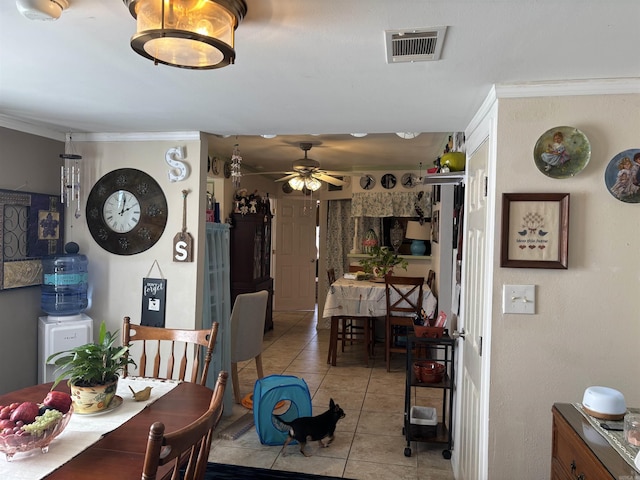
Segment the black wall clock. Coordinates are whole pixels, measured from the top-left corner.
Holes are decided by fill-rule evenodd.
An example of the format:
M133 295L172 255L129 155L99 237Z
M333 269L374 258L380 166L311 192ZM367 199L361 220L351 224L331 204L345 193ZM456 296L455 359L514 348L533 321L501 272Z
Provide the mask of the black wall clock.
M159 240L165 228L167 220L167 204L165 196L160 186L150 175L137 169L123 168L108 173L98 180L89 194L86 207L86 217L89 230L95 241L104 249L117 255L133 255L147 250Z

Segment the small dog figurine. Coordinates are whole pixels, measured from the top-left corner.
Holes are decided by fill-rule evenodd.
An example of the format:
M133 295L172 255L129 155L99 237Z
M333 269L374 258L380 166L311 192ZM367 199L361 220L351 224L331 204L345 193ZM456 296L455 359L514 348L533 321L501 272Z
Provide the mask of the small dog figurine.
M314 417L300 417L289 422L283 420L280 416L274 415L276 419L289 427L288 437L282 448L282 455L286 456L285 449L290 442L295 439L300 445L300 452L306 457L311 456L304 451L304 449L308 438L314 441L318 441L321 447L327 448L333 440L335 429L338 421L346 416L344 412L331 398L329 409L322 414ZM329 440L325 445L321 440L329 436Z

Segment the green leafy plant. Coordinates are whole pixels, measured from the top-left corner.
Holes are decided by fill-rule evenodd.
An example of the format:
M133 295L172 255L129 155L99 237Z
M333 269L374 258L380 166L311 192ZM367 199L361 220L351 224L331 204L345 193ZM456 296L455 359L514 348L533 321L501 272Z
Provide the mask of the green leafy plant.
M369 254L369 258L362 259L358 262L363 266L365 273L373 274L380 277L387 274L397 266L405 270L407 269L408 263L405 259L401 258L397 254L386 247L374 246Z
M55 358L56 371L61 373L54 381L53 388L63 379L68 377L68 383L82 387L101 385L114 381L127 365L136 363L128 357L129 346L115 346L114 344L118 338L117 332L113 333L107 331L104 320L100 327L98 343L91 343L79 346L69 350L54 354L47 359L47 364Z

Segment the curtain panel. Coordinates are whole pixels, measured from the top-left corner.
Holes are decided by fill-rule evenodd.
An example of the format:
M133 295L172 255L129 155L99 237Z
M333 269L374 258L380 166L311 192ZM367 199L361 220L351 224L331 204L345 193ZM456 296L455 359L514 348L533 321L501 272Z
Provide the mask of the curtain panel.
M360 192L352 194L352 200L351 213L352 217L416 217L421 216L417 210L420 209L424 218L431 218L431 192L427 191L413 192L415 191L408 192Z

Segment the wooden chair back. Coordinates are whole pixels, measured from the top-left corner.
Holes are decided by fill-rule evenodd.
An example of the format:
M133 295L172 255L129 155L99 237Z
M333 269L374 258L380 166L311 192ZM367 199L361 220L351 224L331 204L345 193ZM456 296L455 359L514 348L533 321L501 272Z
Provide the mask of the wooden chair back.
M335 268L330 268L327 270L328 280L330 285L334 283L336 281L336 277Z
M386 332L385 345L385 351L387 371L390 371L391 353L406 353L406 342L400 345L399 338L405 336L413 330L413 321L415 314L419 314L422 308L423 300L423 291L424 277L399 277L389 275L385 277L385 289L387 309L385 321Z
M431 270L429 270L426 281L426 283L430 290L434 291L435 287L435 281L436 275L435 271Z
M424 277L398 277L389 275L385 277L385 288L387 307L387 316L395 316L406 317L420 312L422 308Z
M200 417L192 423L178 430L165 434L165 425L159 421L152 424L149 431L141 480L155 480L158 468L164 465L173 464L171 479L198 480L204 479L214 431L220 420L223 410L223 398L228 376L227 372L223 371L219 373L208 410Z
M122 336L123 345L134 345L140 341L140 355L136 362L138 375L144 377L175 379L206 385L207 377L219 326L218 322L213 323L211 329L196 330L172 329L138 325L130 323L130 317L126 316L123 323ZM164 375L160 373L161 367L166 361L166 369ZM123 377L129 376L129 369L125 366ZM152 357L152 362L148 362L148 356Z

